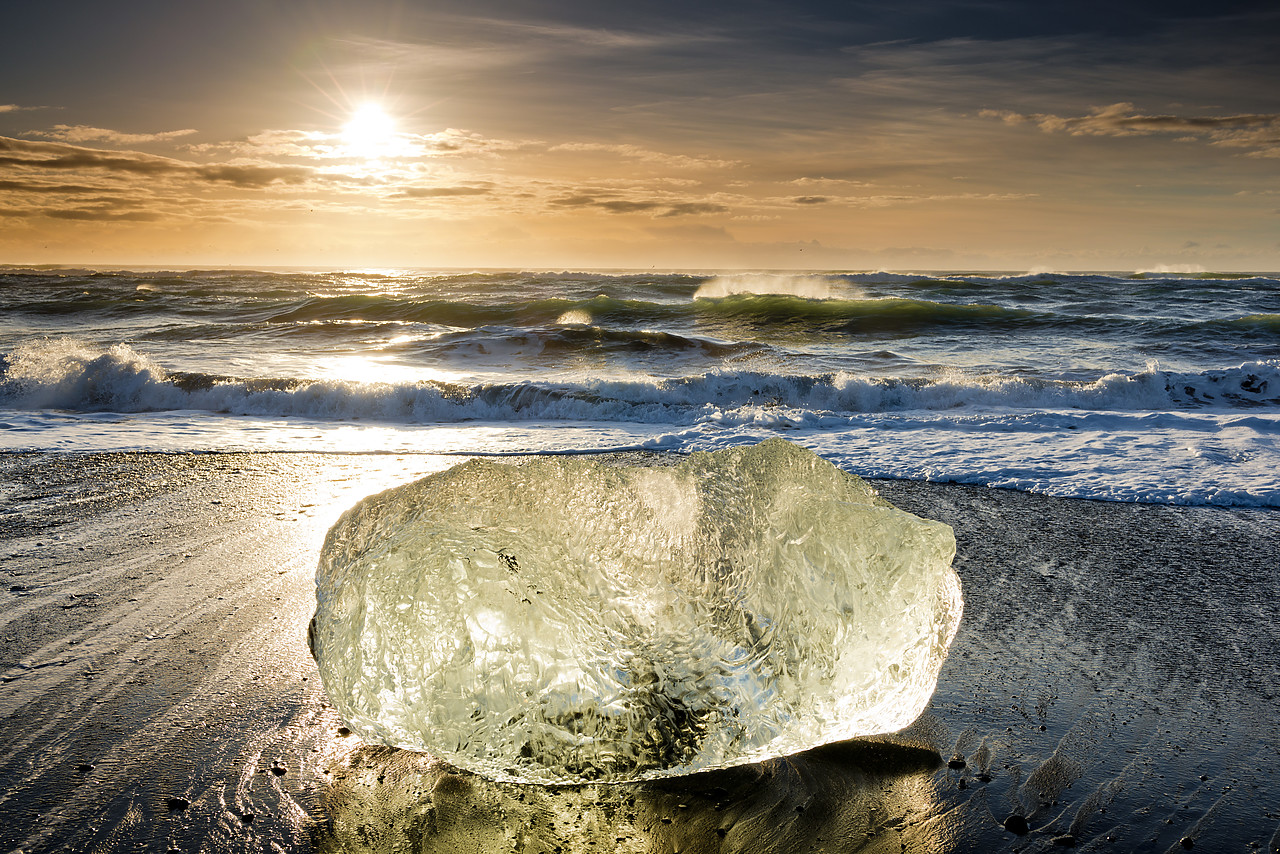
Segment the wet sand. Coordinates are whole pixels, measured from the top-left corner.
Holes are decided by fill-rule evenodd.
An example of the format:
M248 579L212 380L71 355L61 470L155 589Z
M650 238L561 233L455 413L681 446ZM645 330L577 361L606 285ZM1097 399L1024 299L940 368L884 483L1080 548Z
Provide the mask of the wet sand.
M288 454L126 455L2 454L0 469L0 852L75 851L831 851L1166 850L1280 851L1280 573L1280 512L1093 503L948 484L876 482L883 495L904 509L947 522L956 530L966 613L928 712L909 732L887 739L842 744L759 765L648 784L554 788L493 784L416 754L361 744L328 707L306 647L316 557L327 526L356 499L458 461L439 457Z

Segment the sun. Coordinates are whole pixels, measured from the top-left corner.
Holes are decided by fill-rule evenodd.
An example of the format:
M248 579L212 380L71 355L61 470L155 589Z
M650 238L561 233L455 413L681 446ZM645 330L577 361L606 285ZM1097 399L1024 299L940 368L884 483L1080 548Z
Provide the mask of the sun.
M366 102L355 109L342 129L342 137L345 148L351 155L368 159L374 159L390 154L397 140L395 120L376 102Z

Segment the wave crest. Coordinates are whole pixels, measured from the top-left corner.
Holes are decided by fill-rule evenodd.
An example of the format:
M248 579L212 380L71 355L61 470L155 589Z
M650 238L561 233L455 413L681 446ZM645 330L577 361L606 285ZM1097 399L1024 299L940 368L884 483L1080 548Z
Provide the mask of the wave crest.
M1186 374L1152 369L1136 374L1111 373L1090 382L952 373L921 379L871 378L851 374L785 375L747 370L727 370L674 379L641 378L454 384L426 380L402 383L232 377L169 371L122 343L104 349L73 340L43 340L22 345L0 361L0 404L14 409L131 412L197 410L231 414L328 419L379 419L402 423L454 422L472 420L606 420L675 424L782 421L808 423L866 413L966 409L1072 409L1094 411L1159 411L1201 409L1254 409L1280 406L1280 360L1246 363L1237 367Z
M699 286L694 294L694 299L712 299L741 294L768 295L783 295L811 299L829 299L835 295L836 282L831 277L819 275L805 275L770 273L747 273L715 276ZM844 287L840 295L847 298L855 295L848 292L850 288Z

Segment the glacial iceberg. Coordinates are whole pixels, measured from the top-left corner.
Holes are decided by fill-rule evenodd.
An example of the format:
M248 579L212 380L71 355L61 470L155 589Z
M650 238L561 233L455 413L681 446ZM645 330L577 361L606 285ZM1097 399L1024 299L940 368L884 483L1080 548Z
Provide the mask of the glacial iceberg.
M550 783L647 779L739 765L862 735L897 731L912 722L926 706L959 623L962 603L951 528L895 509L858 479L794 444L775 438L753 447L694 454L675 465L621 466L582 457L542 457L518 464L476 460L366 499L344 514L327 535L317 572L317 609L309 638L325 689L342 718L367 740L429 753L497 780Z

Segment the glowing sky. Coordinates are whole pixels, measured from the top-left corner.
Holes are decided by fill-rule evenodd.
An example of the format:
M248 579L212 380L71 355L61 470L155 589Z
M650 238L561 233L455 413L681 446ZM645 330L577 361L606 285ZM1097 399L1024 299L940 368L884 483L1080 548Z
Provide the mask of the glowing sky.
M0 62L0 264L337 266L922 269L1280 269L1280 8L1273 2L1223 3L803 2L529 2L525 0L238 0L77 2L10 4Z

